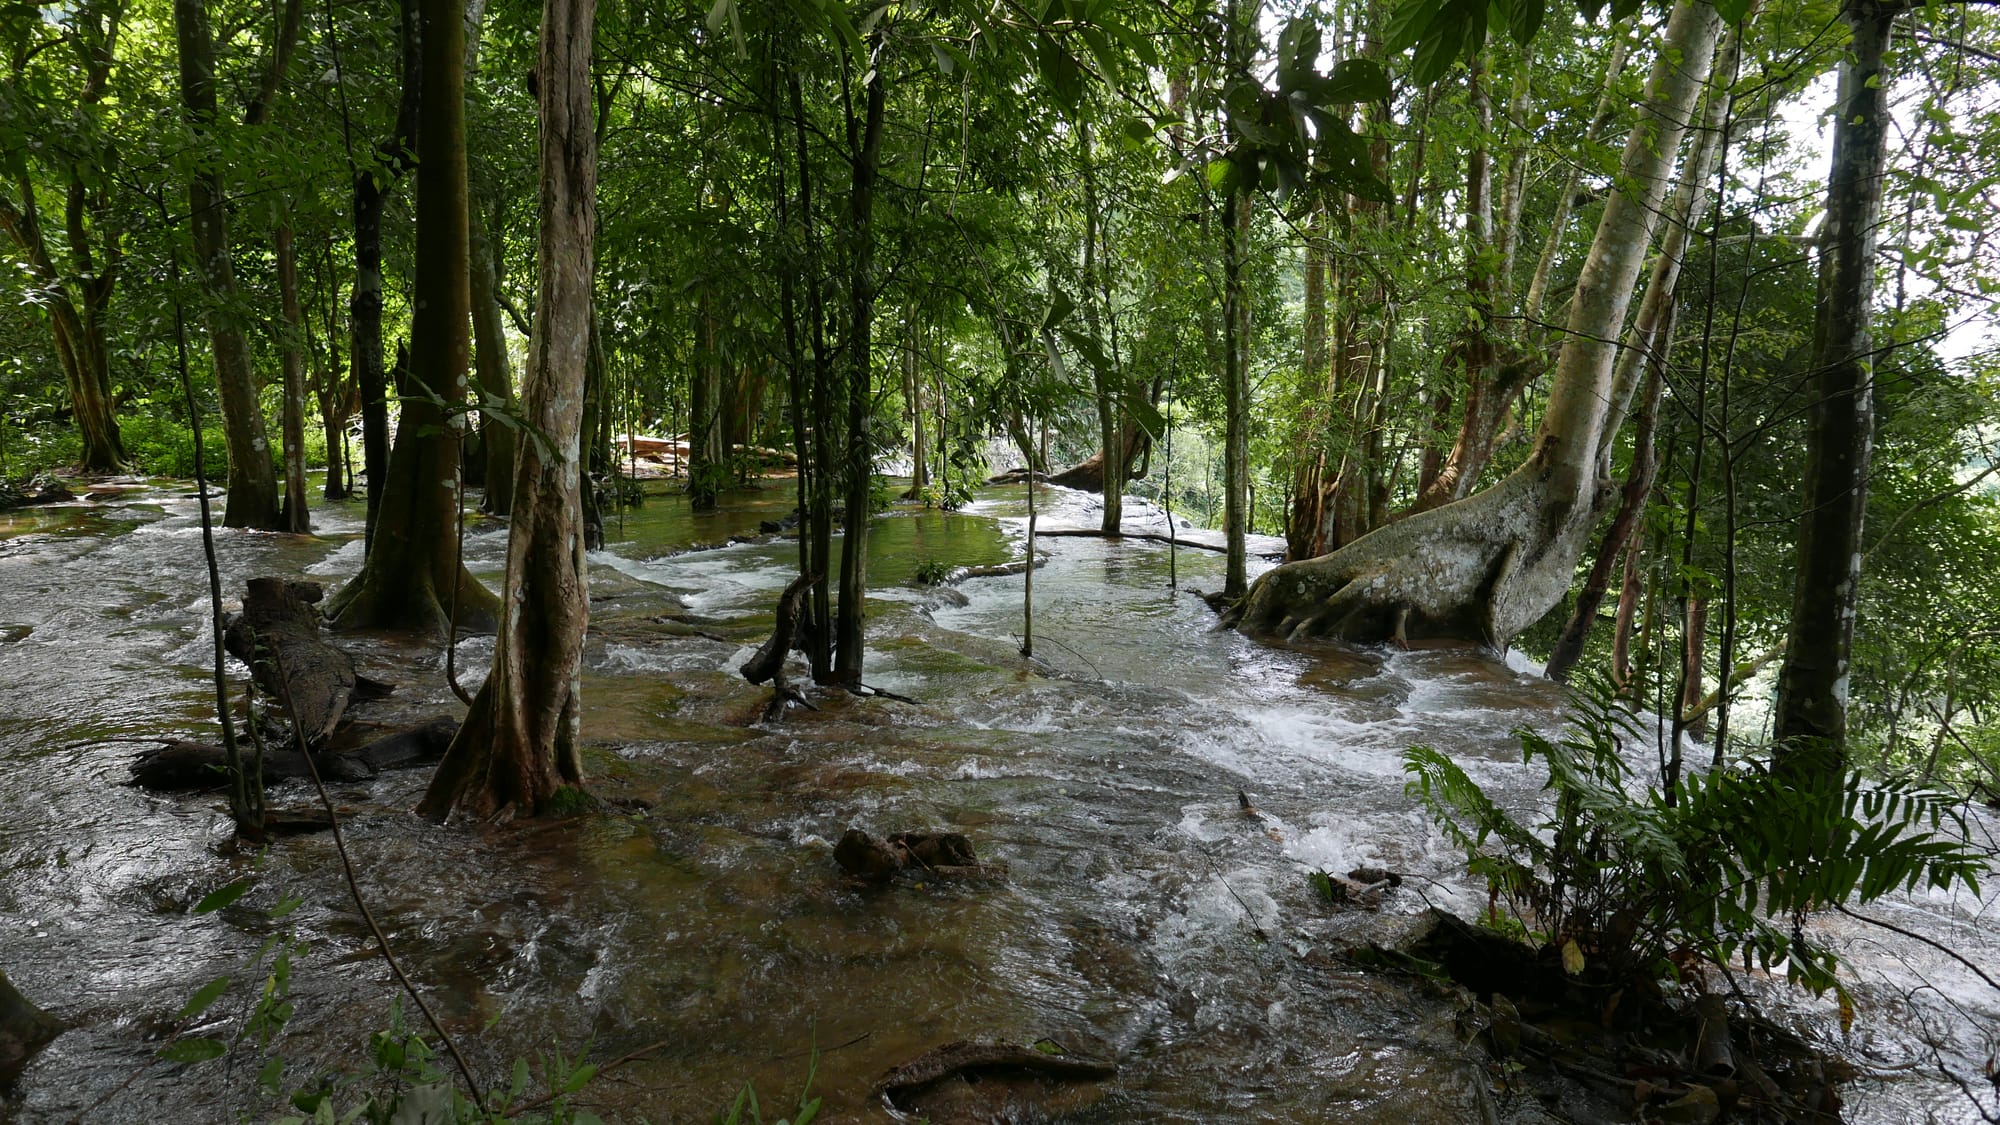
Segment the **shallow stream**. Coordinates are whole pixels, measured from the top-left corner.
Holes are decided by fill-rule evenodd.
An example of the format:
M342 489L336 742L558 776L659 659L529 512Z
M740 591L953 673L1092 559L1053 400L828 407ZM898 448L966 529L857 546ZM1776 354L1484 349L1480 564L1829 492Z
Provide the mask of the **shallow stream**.
M824 1122L890 1121L868 1090L888 1068L951 1039L1053 1040L1072 1052L1117 1060L1119 1076L1060 1107L1065 1122L1130 1122L1547 1120L1535 1106L1490 1099L1484 1058L1458 1040L1451 997L1348 967L1338 950L1395 934L1428 904L1473 913L1485 900L1403 791L1402 750L1423 743L1448 752L1501 799L1525 807L1538 792L1510 730L1559 724L1561 695L1528 667L1467 652L1273 648L1221 630L1190 588L1221 585L1220 555L1180 550L1174 591L1164 544L1044 537L1049 563L1034 574L1036 664L1020 657L1022 577L967 580L961 599L910 583L920 564L981 565L1021 557L1026 510L1020 489L992 490L959 515L897 507L872 525L868 683L919 701L831 699L769 727L755 723L768 695L738 677L797 561L791 543L767 539L708 549L790 509L790 487L774 481L699 517L665 493L610 525L611 548L594 555L584 729L597 790L653 803L648 812L493 828L435 827L413 816L422 770L336 787L367 898L405 963L495 1086L513 1058L557 1047L606 1059L661 1044L590 1088L583 1100L609 1119L707 1122L750 1080L768 1106L789 1105L815 1051ZM290 979L295 1015L275 1044L293 1088L328 1070L365 1070L367 1033L385 1025L395 989L342 882L330 838L300 837L258 856L234 848L219 797L152 795L122 785L138 739L211 736L206 591L195 506L186 487L158 485L0 519L0 963L17 986L75 1025L32 1065L0 1117L36 1122L268 1120L282 1105L257 1090L258 1051L187 1067L150 1061L196 988L242 967L268 935L287 931L311 943ZM1938 1075L1927 1039L1963 1074L1976 1074L1995 1047L2000 997L1921 944L1859 929L1837 935L1860 967L1859 1018L1843 1037L1833 1001L1787 1000L1786 1018L1866 1072L1845 1090L1851 1122L1976 1121L1962 1091ZM839 875L830 846L847 827L963 831L1008 880L861 888ZM316 509L314 537L227 532L217 537L229 597L253 574L310 574L333 586L359 565L360 512L352 503ZM356 716L385 722L459 711L444 682L442 652L403 638L359 635L341 641L398 694ZM1874 910L1990 966L2000 965L1995 897L1917 895ZM1362 863L1415 874L1378 912L1330 913L1304 877ZM465 544L472 571L497 582L505 527L474 519ZM254 891L218 913L188 913L203 894L254 871ZM1045 520L1094 525L1091 498L1044 495ZM232 998L186 1033L229 1037L244 1017ZM491 641L473 637L457 650L461 679L483 674ZM279 789L274 805L308 805L306 790ZM304 904L280 921L268 915L287 894Z

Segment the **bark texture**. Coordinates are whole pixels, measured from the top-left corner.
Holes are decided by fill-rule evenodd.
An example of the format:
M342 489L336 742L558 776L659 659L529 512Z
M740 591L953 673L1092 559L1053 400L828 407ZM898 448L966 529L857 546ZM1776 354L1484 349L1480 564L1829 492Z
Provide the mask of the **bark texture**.
M1902 4L1849 0L1841 12L1853 35L1841 69L1826 217L1822 231L1814 338L1804 511L1797 543L1794 599L1787 650L1779 676L1774 733L1781 755L1805 750L1811 742L1841 752L1845 739L1849 668L1862 557L1861 539L1873 438L1873 370L1877 357L1870 333L1870 306L1889 117L1884 53Z
M1611 490L1599 479L1599 445L1609 425L1618 333L1628 308L1672 174L1679 142L1714 56L1720 19L1706 0L1680 0L1673 11L1640 114L1577 287L1544 421L1528 461L1508 478L1462 501L1410 516L1321 558L1285 564L1266 574L1225 619L1249 631L1368 641L1440 636L1501 646L1552 608L1567 591L1585 541Z
M333 599L328 614L338 628L383 627L443 633L454 618L463 628L492 629L497 616L495 599L459 562L459 475L471 346L463 66L465 32L462 6L443 0L422 0L422 107L417 184L417 254L410 364L402 379L401 415L363 568Z
M584 783L577 743L583 640L589 617L582 503L582 424L590 338L597 144L590 70L595 0L546 0L539 40L540 172L538 298L521 410L529 423L549 440L523 442L518 454L505 583L492 669L421 803L419 813L441 819L456 810L481 818L507 810L529 815L549 812L559 790Z

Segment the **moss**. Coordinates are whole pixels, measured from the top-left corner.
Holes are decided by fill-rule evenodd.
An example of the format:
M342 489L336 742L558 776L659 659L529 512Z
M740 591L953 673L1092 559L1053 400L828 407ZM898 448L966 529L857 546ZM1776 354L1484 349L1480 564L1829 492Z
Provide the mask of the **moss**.
M563 817L580 815L594 810L597 806L596 800L584 789L573 786L564 786L558 788L547 801L544 810L547 815Z

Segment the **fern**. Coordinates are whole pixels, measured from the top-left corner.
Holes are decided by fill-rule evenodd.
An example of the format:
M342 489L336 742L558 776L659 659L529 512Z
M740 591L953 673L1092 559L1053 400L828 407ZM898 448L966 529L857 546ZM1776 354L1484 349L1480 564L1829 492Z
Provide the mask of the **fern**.
M1838 986L1838 958L1807 935L1803 920L1814 910L1924 887L1978 889L1988 856L1970 844L1962 815L1950 797L1908 785L1869 782L1850 772L1826 782L1818 771L1782 775L1761 764L1689 776L1671 797L1651 785L1636 785L1620 745L1636 732L1632 720L1603 699L1575 694L1571 724L1558 740L1525 729L1517 732L1527 763L1542 762L1551 799L1545 819L1529 827L1501 808L1448 757L1426 746L1405 753L1406 790L1488 884L1493 904L1553 947L1574 941L1595 975L1611 981L1667 973L1682 956L1782 969L1790 980L1817 993Z

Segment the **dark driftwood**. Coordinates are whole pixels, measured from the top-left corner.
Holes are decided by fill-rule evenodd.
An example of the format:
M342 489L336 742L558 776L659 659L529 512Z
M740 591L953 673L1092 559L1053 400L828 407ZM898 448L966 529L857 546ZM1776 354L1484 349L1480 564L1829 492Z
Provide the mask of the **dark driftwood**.
M0 1091L9 1088L32 1056L62 1031L62 1024L44 1012L14 989L4 972L0 970Z
M388 694L392 686L358 676L351 657L322 638L320 613L314 607L324 594L316 583L262 577L249 580L242 612L232 617L224 635L226 650L250 666L257 686L276 704L297 707L291 717L312 747L322 745L338 724L350 702Z
M999 1043L960 1040L938 1047L889 1072L876 1086L877 1096L885 1096L896 1103L939 1083L960 1080L974 1083L994 1077L1021 1076L1064 1082L1098 1081L1114 1077L1118 1069L1114 1063L1062 1055L1049 1054L1031 1048Z
M775 694L764 715L765 721L774 721L781 717L788 702L796 703L809 709L816 709L788 680L785 673L785 660L794 647L798 626L806 611L807 602L815 577L811 575L800 575L787 586L778 601L772 634L752 658L739 669L741 673L753 686L772 682Z
M324 779L346 781L366 780L382 770L420 767L439 761L459 727L457 721L443 718L396 732L367 744L338 751L315 753L314 761ZM221 787L227 779L224 752L220 746L175 740L139 754L131 764L132 784L145 788L168 791L208 790ZM311 778L306 759L296 750L272 749L265 754L262 774L267 785L279 781Z

